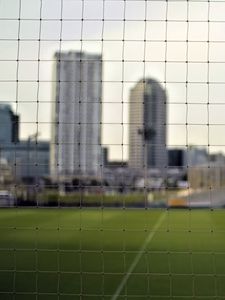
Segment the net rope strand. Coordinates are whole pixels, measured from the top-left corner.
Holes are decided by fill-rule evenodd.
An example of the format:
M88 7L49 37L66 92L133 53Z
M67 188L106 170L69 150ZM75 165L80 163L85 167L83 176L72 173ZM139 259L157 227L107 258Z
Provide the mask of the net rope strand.
M20 21L18 25L17 42L17 53L16 63L17 61L16 70L16 76L17 80L16 82L15 105L16 106L15 109L17 115L18 111L18 105L19 99L18 95L19 81L19 71L20 51ZM13 251L14 253L14 257L13 255L14 261L14 265L13 284L13 299L15 299L16 287L17 266L17 250L16 247ZM17 171L17 166L16 153L16 149L14 149L14 164L13 171L16 177ZM20 20L21 17L21 0L19 2L18 16ZM14 190L14 194L16 197L17 198L17 193L16 191L17 185L15 185ZM17 225L16 223L15 230L17 229ZM16 201L16 208L17 206L17 200ZM1 159L1 154L0 157Z
M101 63L103 63L104 51L104 32L105 12L105 1L107 0L102 0L102 25L101 44ZM105 283L105 265L104 254L104 250L103 248L101 252L102 272L102 299L106 298L105 297L105 287L104 289ZM101 243L103 246L104 226L104 196L102 193L101 198L101 222L100 226L101 234ZM99 163L100 165L100 169L101 191L103 194L103 185L104 175L103 165L104 163L102 158L101 157ZM103 95L101 95L101 99L98 99L100 103L100 106L103 102ZM102 110L100 107L100 115L102 119ZM100 127L101 127L102 121L101 119L98 125ZM99 141L99 148L101 148L101 144ZM102 156L102 149L101 149L100 152ZM103 72L103 71L104 70L100 71ZM102 68L103 70L103 65Z
M127 0L125 0L121 3L123 3L123 16L122 27L123 25L122 32L122 56L121 54L122 65L121 74L122 72L121 80L122 78L121 85L121 91L122 109L121 114L122 118L121 129L122 133L121 138L122 161L123 164L123 142L124 144L123 135L124 134L123 129L124 124L123 121L123 110L124 90L124 56L125 58L124 52L125 48L125 44L126 22L126 10ZM126 211L126 202L124 198L123 203L123 229L123 246L122 250L123 256L123 264L124 276L126 276L127 266L126 260L127 262L126 245L126 241L125 236L127 220ZM127 286L126 284L122 287L124 287L124 291L125 299L127 296Z
M148 5L147 1L145 1L144 14L144 42L143 61L143 79L146 78L146 46L147 28L147 13ZM151 259L149 259L149 254L148 249L145 249L144 257L146 265L147 265L146 273L147 279L147 290L146 295L149 295L150 293L150 269L149 267ZM148 205L148 197L146 191L145 194L145 209L147 213L146 212L145 219L146 219L145 230L147 233L148 229L148 221L149 209L147 203ZM146 182L146 171L145 173L145 184ZM130 119L129 122L131 121Z
M80 189L79 193L80 197L80 201L79 210L80 208L79 215L79 224L80 228L79 243L79 248L80 252L79 254L80 280L80 300L82 300L83 290L83 274L82 270L83 264L83 258L82 251L83 253L82 235L84 228L83 230L82 205L82 184L80 179L79 181L79 185ZM83 46L83 41L84 21L84 10L85 0L82 0L81 24L80 35L80 51L82 54ZM81 96L82 88L82 82L79 83L79 120L78 124L79 130L79 138L81 135L81 101L83 100ZM81 163L80 159L81 155L81 146L80 143L78 148L79 154L79 170L81 170ZM80 72L79 77L80 75L80 81L81 81L82 75L82 63L80 59Z
M186 77L185 94L186 114L185 126L186 128L186 142L185 147L188 154L189 149L188 144L189 144L188 127L189 123L188 116L188 94L189 74L189 62L190 64L189 57L189 36L190 28L189 23L190 25L189 10L189 2L187 0L187 21L186 40ZM188 246L190 253L189 252L191 268L192 275L191 273L192 279L192 296L194 299L195 295L195 277L193 263L192 252L190 246L190 240ZM192 210L190 207L188 215L188 230L190 234L192 230L191 221L191 216ZM190 188L188 184L188 197L187 197L189 205L190 205ZM187 163L186 170L188 170L188 161Z
M60 243L61 230L60 225L60 201L59 196L58 194L57 201L58 210L57 219L57 239L58 237L57 244L57 299L59 300L61 292L60 289L61 270L60 269L61 264L60 259L61 256ZM59 44L59 54L57 57L58 61L59 59L59 64L58 71L59 69L58 88L59 98L57 106L59 106L61 103L60 90L61 92L61 80L62 60L61 56L62 50L62 42L63 22L63 5L64 1L60 0L60 25ZM58 158L59 152L59 148L57 147L56 154ZM57 174L58 181L59 183L59 174ZM55 63L56 65L57 61L57 59ZM55 125L58 126L58 124ZM59 144L56 145L59 146Z

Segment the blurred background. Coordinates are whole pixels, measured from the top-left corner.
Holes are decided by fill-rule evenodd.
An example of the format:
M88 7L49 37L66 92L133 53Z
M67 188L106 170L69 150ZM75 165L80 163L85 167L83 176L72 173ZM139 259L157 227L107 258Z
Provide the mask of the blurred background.
M177 198L177 190L185 192L185 201L194 192L204 192L210 188L222 189L224 184L224 129L224 83L225 79L224 66L224 1L167 1L73 0L0 0L0 129L1 179L2 189L15 194L13 198L31 198L52 188L57 193L68 193L66 185L73 186L75 181L80 185L92 186L92 181L96 182L98 193L109 194L145 192L144 198L163 200L163 204L168 204L168 198L164 191L173 190L172 198ZM224 204L221 199L215 202L215 206ZM14 184L21 187L21 192L13 188ZM159 195L153 191L160 190ZM85 193L90 193L85 187Z

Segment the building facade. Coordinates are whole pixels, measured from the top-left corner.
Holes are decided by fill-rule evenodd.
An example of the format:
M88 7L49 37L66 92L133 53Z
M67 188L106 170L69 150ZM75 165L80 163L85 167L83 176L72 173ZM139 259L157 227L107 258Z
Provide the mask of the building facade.
M182 168L186 166L187 166L187 153L186 149L178 149L174 148L176 149L168 149L168 166L171 167L178 168Z
M12 169L13 177L16 181L33 182L37 182L40 178L45 176L49 176L49 142L45 141L32 141L28 140L20 141L20 142L2 147L1 152L1 156L8 162Z
M190 166L198 166L207 164L209 161L209 155L207 150L208 149L204 147L190 146L187 149L187 165Z
M49 176L49 142L37 140L38 141L30 140L30 137L26 140L21 141L19 137L19 116L14 113L10 105L6 104L0 104L0 157L7 165L11 171L12 176L12 180L21 181L37 182L41 177L45 176Z
M9 145L12 143L17 143L19 140L19 116L15 114L12 110L11 106L7 104L0 104L0 147L4 145Z
M150 79L146 79L144 80L140 80L130 92L129 125L129 166L134 169L155 168L160 170L166 166L167 166L166 131L166 104L167 98L165 90L162 87L156 80Z
M55 89L56 93L53 108L51 151L51 175L54 177L82 174L89 175L97 175L98 173L101 161L101 109L102 87L102 59L101 55L96 55L79 52L62 52L56 54L57 63L56 64L56 85Z

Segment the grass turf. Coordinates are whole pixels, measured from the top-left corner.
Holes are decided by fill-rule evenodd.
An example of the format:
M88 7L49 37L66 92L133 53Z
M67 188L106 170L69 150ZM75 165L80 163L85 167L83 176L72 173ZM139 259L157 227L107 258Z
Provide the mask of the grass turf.
M77 299L111 299L144 242L159 219L161 214L166 214L165 219L147 246L117 299L151 299L155 300L178 299L225 299L225 210L176 210L166 211L162 210L108 209L20 209L0 209L0 299L43 300L58 299L62 300Z

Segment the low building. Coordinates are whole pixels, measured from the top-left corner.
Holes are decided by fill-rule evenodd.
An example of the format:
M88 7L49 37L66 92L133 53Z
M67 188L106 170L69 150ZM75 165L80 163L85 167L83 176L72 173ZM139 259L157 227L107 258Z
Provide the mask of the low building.
M6 159L2 158L0 158L0 186L4 186L13 182L13 175L12 168L8 163Z
M31 182L37 182L41 177L49 175L49 142L45 141L39 141L37 142L28 140L22 141L18 143L7 145L1 148L1 157L4 157L8 162L12 169L13 174L14 178L18 181Z
M209 156L207 150L207 148L200 147L194 146L189 146L187 150L187 165L190 166L198 166L207 164L209 161Z
M186 150L184 149L168 149L168 165L169 167L182 168L187 164Z
M0 207L11 207L15 205L15 199L12 193L7 190L0 190Z
M0 104L0 147L6 145L8 145L12 143L17 143L19 140L19 116L14 113L10 105L8 104Z
M210 163L210 164L199 166L195 166L188 168L188 180L190 188L195 189L207 189L205 190L214 189L221 189L219 188L225 187L225 165Z

